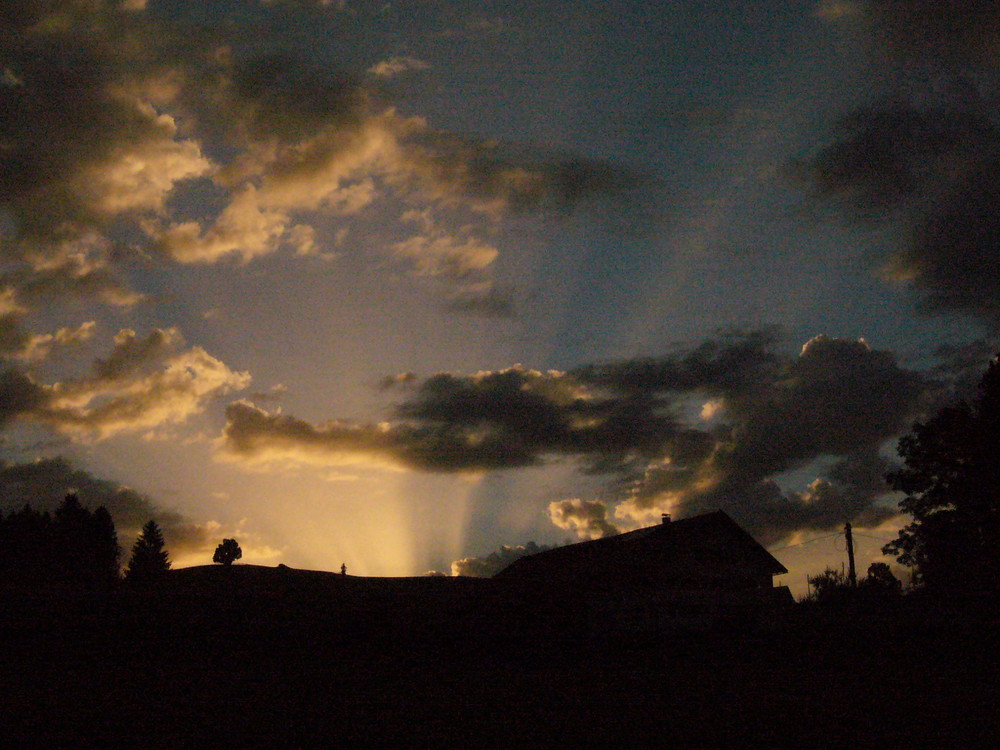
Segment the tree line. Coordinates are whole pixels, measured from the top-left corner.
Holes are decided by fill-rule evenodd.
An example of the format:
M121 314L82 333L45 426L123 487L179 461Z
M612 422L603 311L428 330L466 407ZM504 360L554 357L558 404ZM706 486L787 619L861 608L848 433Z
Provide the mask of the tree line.
M110 587L122 581L135 584L149 584L161 579L172 568L162 531L154 519L144 525L132 548L129 560L123 571L121 564L122 553L113 519L103 505L93 510L84 507L76 494L68 494L53 513L35 510L30 504L5 516L0 512L0 581L22 586L57 584L67 584L101 588ZM214 562L228 566L243 556L236 539L224 539L217 548L213 557Z

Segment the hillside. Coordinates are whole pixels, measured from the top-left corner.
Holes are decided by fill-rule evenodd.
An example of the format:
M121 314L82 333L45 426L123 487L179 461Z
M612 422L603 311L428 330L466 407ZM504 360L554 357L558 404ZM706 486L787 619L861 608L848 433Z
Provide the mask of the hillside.
M997 625L939 616L936 625L903 618L874 625L819 618L799 621L776 633L651 634L609 638L591 635L557 604L523 600L487 580L430 578L372 579L321 572L238 565L180 569L157 589L47 598L39 593L6 594L0 621L0 695L4 701L4 739L21 746L115 746L135 743L147 748L209 745L250 747L371 746L380 743L406 747L723 746L945 746L985 744L1000 730L990 708L1000 697L995 677Z

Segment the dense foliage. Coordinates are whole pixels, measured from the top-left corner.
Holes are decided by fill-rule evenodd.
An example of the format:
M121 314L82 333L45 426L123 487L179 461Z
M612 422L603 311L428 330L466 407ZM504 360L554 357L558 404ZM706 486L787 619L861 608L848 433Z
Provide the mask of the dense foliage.
M30 584L51 582L96 585L109 585L118 579L120 550L113 521L104 506L91 511L82 506L76 495L68 495L53 514L35 511L29 505L4 517L0 514L0 576L12 583Z
M217 547L213 556L213 562L225 565L230 565L236 560L242 558L242 551L235 539L225 539Z
M901 439L898 450L906 466L887 477L892 488L906 494L899 507L913 519L884 550L913 568L916 583L941 592L997 593L1000 589L996 572L1000 557L1000 461L997 454L1000 447L1000 364L994 359L980 382L977 396L972 403L959 403L942 409L928 422L915 425L912 432Z

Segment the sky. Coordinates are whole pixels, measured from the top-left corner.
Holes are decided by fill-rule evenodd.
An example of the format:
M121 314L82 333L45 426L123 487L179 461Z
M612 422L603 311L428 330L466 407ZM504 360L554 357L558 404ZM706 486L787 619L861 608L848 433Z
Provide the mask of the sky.
M222 537L238 537L245 562L385 575L483 571L528 543L551 546L723 508L790 568L783 582L800 592L806 575L843 562L843 523L856 527L861 572L905 521L885 483L899 437L946 402L968 395L997 348L1000 307L1000 129L1000 10L986 1L811 0L774 2L512 2L313 0L10 0L0 12L0 509L53 506L70 489L112 513L125 548L151 517L161 524L175 565L204 564Z

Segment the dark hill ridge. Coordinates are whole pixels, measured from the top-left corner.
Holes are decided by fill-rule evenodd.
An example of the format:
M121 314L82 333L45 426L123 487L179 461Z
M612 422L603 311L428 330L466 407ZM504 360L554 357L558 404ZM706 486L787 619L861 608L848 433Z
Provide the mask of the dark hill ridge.
M310 591L317 593L360 595L427 595L465 593L481 590L489 584L489 579L443 576L371 577L347 575L335 572L293 568L283 565L275 567L245 564L236 564L231 566L207 565L175 569L168 572L164 585L170 589L197 594L209 594L224 590L277 594Z
M324 571L242 564L197 566L172 570L158 586L122 592L134 601L135 618L159 629L158 621L176 621L180 612L183 620L209 632L228 632L264 643L276 643L293 634L310 638L329 638L355 644L401 644L462 639L464 633L483 632L482 620L495 621L497 612L511 609L505 603L508 598L491 579L432 576L406 577L362 577Z

